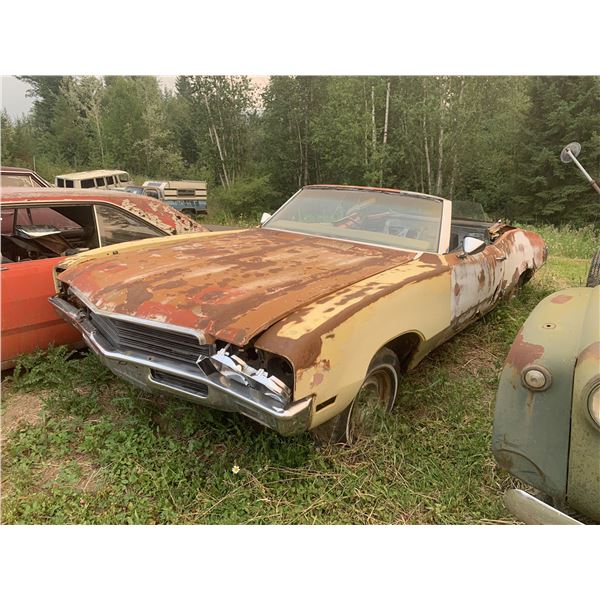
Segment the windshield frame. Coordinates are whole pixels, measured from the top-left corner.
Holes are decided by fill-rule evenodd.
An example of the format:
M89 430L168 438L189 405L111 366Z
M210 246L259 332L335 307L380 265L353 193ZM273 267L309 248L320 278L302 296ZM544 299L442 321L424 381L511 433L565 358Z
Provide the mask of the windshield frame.
M304 186L298 190L285 202L263 223L258 227L278 231L282 231L325 239L333 239L346 242L384 248L393 250L415 252L419 254L435 254L439 255L447 253L450 240L451 202L443 198L418 192L402 190L364 186L354 186L322 184ZM312 189L352 191L367 191L391 194L397 194L406 195L426 200L433 200L442 203L437 250L416 250L412 248L405 248L383 244L339 237L324 236L317 233L310 233L295 231L275 226L268 227L269 223L289 204L304 190Z

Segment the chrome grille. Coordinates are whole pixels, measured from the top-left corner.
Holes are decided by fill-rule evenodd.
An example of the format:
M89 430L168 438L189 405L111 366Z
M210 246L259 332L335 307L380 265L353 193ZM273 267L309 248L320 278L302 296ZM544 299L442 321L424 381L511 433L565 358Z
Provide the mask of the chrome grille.
M211 345L201 345L195 336L177 331L168 330L137 322L123 320L96 314L90 310L89 318L96 329L111 345L114 349L123 352L131 351L159 359L165 359L182 363L194 365L200 356L208 356L211 350Z

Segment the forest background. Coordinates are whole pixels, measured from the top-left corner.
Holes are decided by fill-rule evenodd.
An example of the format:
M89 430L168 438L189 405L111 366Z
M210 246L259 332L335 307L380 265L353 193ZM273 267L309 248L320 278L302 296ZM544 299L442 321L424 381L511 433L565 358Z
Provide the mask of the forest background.
M235 219L256 219L261 212L275 209L300 186L315 183L371 185L419 191L452 199L480 202L491 217L526 223L569 224L576 227L600 225L596 194L577 170L560 163L559 154L564 145L574 140L582 144L581 161L595 179L600 172L600 77L324 76L273 76L260 88L247 76L178 76L173 89L163 89L158 78L150 76L22 76L35 100L30 114L13 120L3 111L1 144L2 164L32 167L52 182L56 174L99 168L127 169L139 183L144 179L207 179L211 213Z

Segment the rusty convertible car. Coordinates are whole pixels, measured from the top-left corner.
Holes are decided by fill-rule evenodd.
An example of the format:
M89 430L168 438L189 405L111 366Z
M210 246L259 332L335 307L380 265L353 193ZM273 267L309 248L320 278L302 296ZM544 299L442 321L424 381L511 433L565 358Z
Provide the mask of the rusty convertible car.
M135 242L119 246L107 257L70 257L57 268L57 295L51 301L60 315L79 329L90 347L114 373L142 388L170 394L221 410L239 412L287 436L311 429L321 441L350 442L378 426L383 415L393 407L402 370L416 365L428 352L493 308L500 298L518 288L545 262L547 249L539 235L503 224L461 219L452 214L452 202L438 197L390 189L313 185L302 188L257 229L232 232L228 231L157 240L140 248Z

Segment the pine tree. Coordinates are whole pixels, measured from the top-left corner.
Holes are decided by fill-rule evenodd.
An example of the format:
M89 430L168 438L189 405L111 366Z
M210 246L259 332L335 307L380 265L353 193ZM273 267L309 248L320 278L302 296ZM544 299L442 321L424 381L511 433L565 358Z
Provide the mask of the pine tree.
M529 92L530 106L524 120L517 157L515 188L516 193L511 206L511 216L518 219L540 220L552 223L570 222L577 225L589 222L598 222L598 198L587 182L572 166L563 164L559 158L560 151L568 142L579 141L582 147L581 160L592 176L600 176L600 79L596 77L533 77L530 82Z

